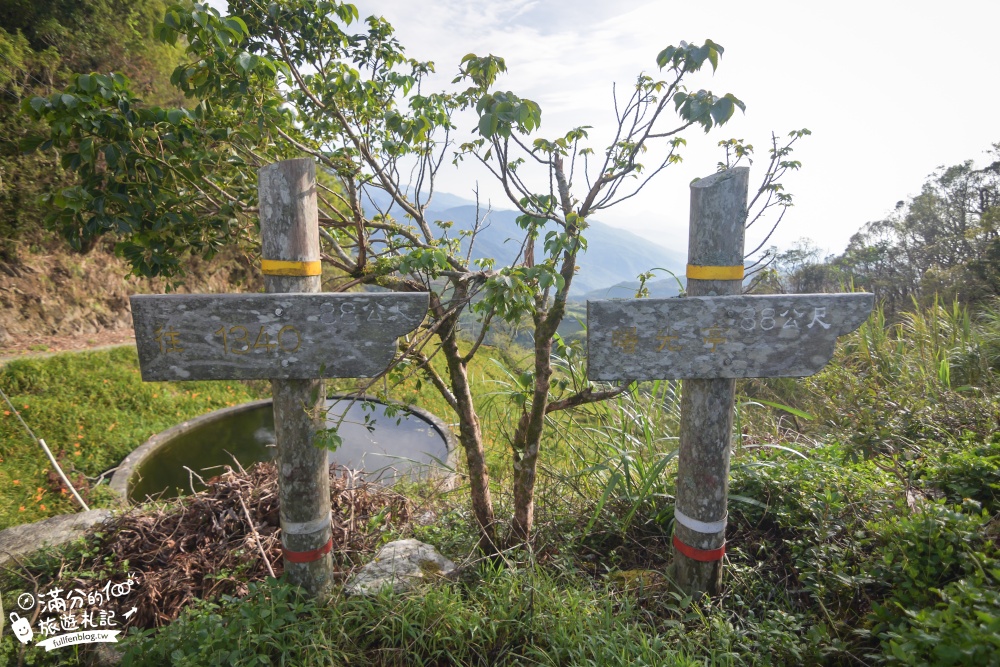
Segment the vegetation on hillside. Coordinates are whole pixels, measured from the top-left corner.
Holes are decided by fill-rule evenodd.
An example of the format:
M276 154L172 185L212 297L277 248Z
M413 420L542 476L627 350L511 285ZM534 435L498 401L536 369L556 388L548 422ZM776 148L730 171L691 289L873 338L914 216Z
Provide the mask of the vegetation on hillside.
M168 3L164 0L6 0L0 4L0 264L15 272L25 245L52 241L45 220L52 210L40 201L76 184L76 177L61 153L24 151L37 143L36 138L48 132L47 124L19 112L24 101L38 95L47 96L61 90L81 73L117 71L130 76L144 104L180 105L184 97L169 84L170 74L184 53L181 48L152 40L152 24L161 19ZM62 229L77 250L88 251L94 244L73 230Z

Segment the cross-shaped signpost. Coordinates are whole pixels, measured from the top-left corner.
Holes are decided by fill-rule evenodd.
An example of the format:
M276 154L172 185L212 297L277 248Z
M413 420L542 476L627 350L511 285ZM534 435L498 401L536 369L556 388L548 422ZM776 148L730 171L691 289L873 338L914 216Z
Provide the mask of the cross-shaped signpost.
M428 308L427 293L322 293L315 168L312 159L295 159L269 165L259 170L259 209L266 294L165 295L137 295L130 298L141 372L144 381L271 378L278 468L280 519L285 570L289 580L313 596L323 595L332 581L332 532L327 451L314 443L315 435L325 424L324 406L326 396L323 378L377 376L391 363L397 348L396 339L418 327Z
M870 314L875 297L867 293L742 296L744 272L744 224L747 216L748 168L736 168L701 179L691 185L687 298L588 301L588 377L595 381L684 379L681 403L680 443L675 504L674 579L680 588L690 594L706 592L715 596L721 588L736 377L802 377L818 372L832 357L837 337L855 330Z

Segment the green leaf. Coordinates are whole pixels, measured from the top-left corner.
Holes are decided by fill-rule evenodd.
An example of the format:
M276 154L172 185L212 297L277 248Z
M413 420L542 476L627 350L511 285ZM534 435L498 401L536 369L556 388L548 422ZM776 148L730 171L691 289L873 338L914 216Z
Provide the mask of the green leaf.
M164 19L164 23L171 28L177 29L181 28L183 24L179 12L171 10L167 12Z
M249 35L249 31L245 22L239 17L232 16L227 18L223 21L223 24L233 30L238 31L245 35Z
M79 88L84 91L90 93L97 91L97 83L95 80L93 75L89 74L85 74L78 77L77 82Z
M707 40L706 45L708 48L708 58L712 66L714 73L717 69L718 65L719 52L715 47L711 40Z
M38 136L28 136L20 140L18 144L19 149L21 152L28 153L35 151L45 141L44 137Z
M528 105L524 103L520 103L517 108L517 121L521 126L525 126L531 118L531 111Z
M716 124L720 125L723 124L730 119L735 110L735 106L731 100L726 98L721 98L711 108L711 115Z
M623 477L621 473L617 471L611 475L594 512L584 531L585 533L589 533L615 488L623 481Z
M754 399L755 401L773 408L778 409L807 420L813 420L816 418L810 414L798 409L782 404L761 399Z
M94 148L93 144L94 142L92 137L87 137L80 142L79 147L79 152L83 160L90 163L94 157Z
M480 118L479 127L479 132L485 137L490 138L495 133L497 126L497 120L494 114L490 113L486 113Z
M112 144L107 144L104 149L105 160L112 169L117 168L119 153L118 149Z
M241 52L236 57L236 62L237 66L244 74L248 72L252 69L252 55L246 52Z
M318 447L326 449L332 452L337 450L343 444L343 438L337 433L335 428L317 431L314 440L314 444Z
M656 60L660 69L664 68L668 64L672 61L677 51L676 47L672 46L669 46L659 53Z

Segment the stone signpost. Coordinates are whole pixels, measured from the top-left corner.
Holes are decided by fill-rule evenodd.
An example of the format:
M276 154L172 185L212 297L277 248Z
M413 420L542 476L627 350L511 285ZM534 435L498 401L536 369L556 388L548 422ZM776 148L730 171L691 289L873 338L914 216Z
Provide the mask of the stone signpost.
M280 521L285 570L289 580L303 587L312 597L324 594L332 579L332 535L327 452L314 444L315 433L325 425L323 377L372 377L384 371L395 355L397 338L417 328L428 310L427 293L320 293L321 268L318 229L315 165L311 159L296 159L268 165L259 171L259 202L265 294L171 295L139 295L130 297L141 372L144 381L271 378L279 480Z
M394 339L413 330L422 320L429 302L426 293L284 293L280 294L139 295L130 297L143 381L227 379L305 379L347 377L371 377L385 370L395 355Z
M612 381L684 379L681 403L680 447L675 505L674 574L677 583L687 594L720 592L725 541L730 454L735 396L735 377L801 377L817 372L831 359L837 337L855 330L870 314L875 298L869 293L742 296L744 244L749 169L737 167L694 182L691 188L687 298L588 301L588 376L591 380Z

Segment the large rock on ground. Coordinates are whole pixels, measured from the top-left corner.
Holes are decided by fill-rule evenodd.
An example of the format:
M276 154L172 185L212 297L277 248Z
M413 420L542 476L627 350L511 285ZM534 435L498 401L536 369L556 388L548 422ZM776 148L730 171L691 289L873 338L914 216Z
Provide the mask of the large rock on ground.
M345 591L349 594L371 595L376 593L385 586L390 586L396 592L408 589L425 582L439 579L450 575L456 568L454 563L439 553L431 546L414 539L406 539L388 543L380 550L374 559L351 577L345 585Z

